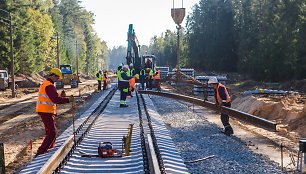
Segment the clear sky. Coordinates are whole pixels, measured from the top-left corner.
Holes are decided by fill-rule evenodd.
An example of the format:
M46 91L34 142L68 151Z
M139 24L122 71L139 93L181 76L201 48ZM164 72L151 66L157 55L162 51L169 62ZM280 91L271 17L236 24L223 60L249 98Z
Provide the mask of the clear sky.
M95 15L95 22L94 29L98 34L100 38L106 41L109 48L120 45L127 46L127 41L126 43L128 28L129 23L134 25L135 32L140 44L143 45L148 45L151 38L155 35L160 36L160 34L168 29L172 31L176 31L176 26L171 16L171 8L173 8L173 0L82 0L82 5L89 11L93 12ZM183 7L186 8L186 14L182 26L185 26L186 18L188 13L192 12L191 8L195 4L199 2L199 0L183 0ZM182 8L182 0L174 0L174 8Z

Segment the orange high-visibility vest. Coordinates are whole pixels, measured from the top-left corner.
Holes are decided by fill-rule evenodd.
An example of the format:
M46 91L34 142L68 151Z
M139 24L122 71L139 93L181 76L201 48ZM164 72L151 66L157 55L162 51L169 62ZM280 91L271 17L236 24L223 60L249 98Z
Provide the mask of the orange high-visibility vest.
M103 73L102 78L103 81L107 80L107 79Z
M218 104L222 104L222 102L230 103L231 101L229 94L226 87L222 84L220 83L218 83L218 86L216 92L217 97L216 95L218 102ZM226 96L226 100L222 100L222 99L219 94L219 87L223 87L225 91Z
M134 77L130 79L129 82L130 86L129 89L132 90L132 88L136 89L135 84L135 79L136 81L135 77Z
M40 86L38 94L38 98L36 106L36 112L49 113L56 114L56 104L52 102L50 98L48 96L45 89L46 89L47 86L52 85L53 85L50 81L46 80L44 80L44 81Z
M160 80L160 70L158 70L157 73L154 78L156 79L154 80Z

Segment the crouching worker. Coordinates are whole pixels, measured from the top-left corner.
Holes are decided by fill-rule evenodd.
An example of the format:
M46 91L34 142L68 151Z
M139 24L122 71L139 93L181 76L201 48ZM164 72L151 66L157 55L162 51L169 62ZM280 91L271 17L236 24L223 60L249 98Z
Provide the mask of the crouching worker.
M131 97L133 97L133 95L132 95L135 90L137 90L136 85L135 84L137 79L139 79L139 75L137 74L129 80L129 86L130 84L129 90L131 93Z
M56 103L57 104L62 104L66 103L73 102L73 97L69 97L69 98L59 96L56 89L54 85L55 82L62 78L62 74L59 68L54 68L52 69L51 69L47 78L43 82L40 86L38 94L38 98L36 106L36 111L41 118L42 122L43 122L46 134L46 135L41 145L38 149L36 154L35 157L41 154L48 152L48 150L53 148L55 145L57 131L56 128L56 123L55 119L57 115Z
M126 99L129 89L130 85L129 84L129 80L133 77L128 76L127 72L129 68L128 65L124 65L123 68L123 70L120 74L120 76L118 76L118 87L120 91L120 107L128 107L128 105L126 103Z

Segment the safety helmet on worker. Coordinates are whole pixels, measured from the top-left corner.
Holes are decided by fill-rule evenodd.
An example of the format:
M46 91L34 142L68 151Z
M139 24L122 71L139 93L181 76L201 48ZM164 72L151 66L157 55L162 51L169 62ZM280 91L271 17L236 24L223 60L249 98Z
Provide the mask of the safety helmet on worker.
M136 74L135 77L137 79L139 79L139 74Z
M128 70L129 68L129 66L128 65L124 65L123 68L124 69Z
M133 63L132 63L128 66L133 67Z
M208 84L214 84L219 83L217 77L213 76L214 77L210 77L208 81Z
M52 68L49 73L50 73L51 76L53 74L59 77L59 79L62 79L62 73L60 69L58 68Z

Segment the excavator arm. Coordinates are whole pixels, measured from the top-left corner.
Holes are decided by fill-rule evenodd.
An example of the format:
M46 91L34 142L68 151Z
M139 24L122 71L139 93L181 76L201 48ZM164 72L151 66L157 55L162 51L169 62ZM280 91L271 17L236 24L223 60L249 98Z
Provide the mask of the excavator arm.
M136 73L139 73L141 68L141 59L139 55L140 50L140 46L134 30L133 28L133 24L129 24L128 34L127 39L128 44L127 49L127 55L126 60L128 65L132 63L133 63L135 70Z

